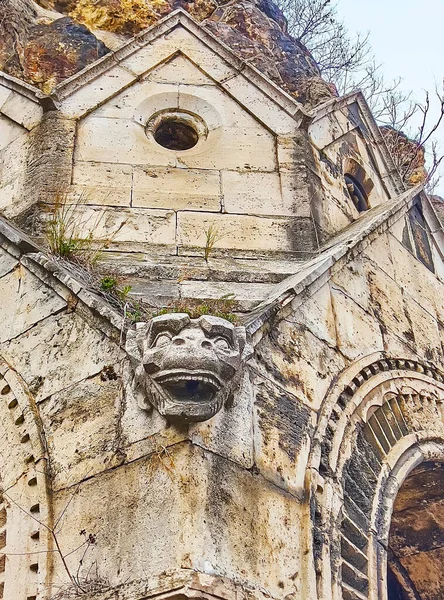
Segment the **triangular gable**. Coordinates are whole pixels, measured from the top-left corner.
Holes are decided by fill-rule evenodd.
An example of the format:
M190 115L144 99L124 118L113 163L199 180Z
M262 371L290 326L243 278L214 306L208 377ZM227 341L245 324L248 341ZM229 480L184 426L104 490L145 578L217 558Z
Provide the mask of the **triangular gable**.
M56 102L59 110L71 118L80 118L91 112L177 54L182 54L225 91L266 126L277 133L294 128L307 114L299 103L260 73L240 59L224 44L219 41L182 10L177 10L146 31L139 34L118 50L105 56L56 87L52 96Z
M365 139L373 142L373 146L378 153L374 163L390 198L394 197L406 190L376 121L361 91L357 91L342 97L332 99L312 110L312 120L310 127L312 133L311 138L315 146L320 148L326 146L334 140L334 132L335 126L345 134L350 130L350 125L359 129ZM326 116L334 114L338 117L330 128L326 127L322 122ZM318 126L321 134L322 144L316 140L316 132Z

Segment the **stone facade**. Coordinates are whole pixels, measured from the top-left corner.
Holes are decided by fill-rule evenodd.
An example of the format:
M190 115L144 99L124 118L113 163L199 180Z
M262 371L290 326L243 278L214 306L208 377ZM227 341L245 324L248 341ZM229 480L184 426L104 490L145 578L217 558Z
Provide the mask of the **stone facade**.
M209 599L438 600L444 593L440 572L443 559L444 365L443 345L444 235L435 210L421 188L405 191L378 129L361 94L331 100L310 111L240 59L180 10L57 87L49 97L5 74L0 81L1 168L0 279L2 317L0 325L0 475L3 489L0 518L0 596L9 600L44 600L83 597L87 600ZM65 205L81 215L82 235L106 239L100 265L133 287L129 295L163 311L149 320L119 312L77 267L49 255L41 245L61 189ZM198 139L193 147L181 151L161 146L155 137L162 122L191 126ZM189 316L186 302L218 299L234 292L237 324L215 315ZM208 249L208 228L218 233L214 248ZM172 313L172 302L179 300L182 310Z

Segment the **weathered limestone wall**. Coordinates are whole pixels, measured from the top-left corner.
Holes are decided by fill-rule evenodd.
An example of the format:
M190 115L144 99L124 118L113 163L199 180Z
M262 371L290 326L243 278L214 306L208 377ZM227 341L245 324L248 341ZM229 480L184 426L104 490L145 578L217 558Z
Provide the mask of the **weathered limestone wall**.
M137 83L79 121L77 128L73 176L73 192L87 194L87 204L106 207L99 231L104 232L121 248L132 250L142 247L162 245L169 253L192 254L205 244L205 233L210 226L216 227L222 237L215 246L241 252L302 252L311 250L315 243L310 220L311 208L303 180L303 170L298 171L289 151L296 123L289 121L287 115L275 116L270 129L251 115L212 80L193 65L186 57L180 55L152 70ZM152 116L162 110L175 109L197 115L208 130L195 147L185 151L177 152L163 148L144 130ZM97 212L95 208L91 221L95 220ZM125 67L136 69L131 63Z
M327 599L339 597L355 600L362 597L377 598L386 584L386 556L376 557L382 543L387 540L391 512L397 488L402 484L409 462L401 453L414 456L417 464L431 456L442 456L436 451L434 455L427 444L442 444L444 429L442 372L444 367L443 347L442 296L444 280L437 244L414 203L407 216L399 212L385 227L370 235L360 247L326 271L284 310L268 335L255 346L256 406L260 397L258 381L275 391L261 426L265 456L270 457L270 469L277 485L288 486L297 493L292 480L294 473L304 471L313 488L311 506L313 523L320 525L308 537L307 546L314 548L307 561L307 596ZM311 447L308 465L303 453L292 454L291 434L297 415L304 411L311 413L303 432L311 432L310 423L316 423L316 436ZM385 481L399 459L401 465L389 493L384 491ZM386 524L380 538L370 532L376 527L373 510ZM370 395L372 377L385 370L392 373L381 373L378 385ZM364 424L365 445L356 438ZM429 228L435 230L436 220L429 214ZM393 398L394 406L375 409ZM399 404L398 417L389 418Z
M79 572L94 573L93 580L100 585L121 586L119 598L143 598L178 581L196 572L207 578L207 591L234 598L231 584L249 586L253 597L260 597L263 591L278 599L296 594L324 598L321 589L316 592L312 534L313 516L309 504L307 469L313 436L325 398L337 378L373 356L419 360L443 369L441 307L444 268L435 249L432 258L437 277L404 246L409 241L416 254L427 246L415 246L415 232L421 216L415 204L406 218L401 210L310 286L280 313L267 334L256 342L255 354L232 406L225 407L210 421L189 425L168 425L158 413L141 410L131 393L129 363L119 345L121 321L89 292L65 274L49 275L46 258L35 253L20 257L20 252L3 238L0 287L6 302L0 333L0 354L19 379L40 432L49 483L43 485L53 499L46 524L63 514L57 539L66 553L70 570L77 570L83 550L75 550L89 533L95 537ZM43 549L37 569L54 559L49 573L54 589L67 578L56 553L49 558ZM8 582L15 570L24 568L7 561L5 575ZM32 246L18 240L22 252L32 252ZM24 514L21 527L30 526ZM38 458L34 454L25 473ZM434 247L433 236L429 233L429 246ZM12 552L7 539L5 553ZM6 517L13 512L10 502Z
M41 233L40 219L46 220L43 206L23 215L25 209L38 201L51 204L61 188L68 192L70 202L81 204L78 208L86 234L93 229L95 238L108 240L108 248L132 252L161 250L163 254L202 255L208 229L212 227L218 233L214 251L223 250L237 256L289 254L297 258L309 256L318 245L312 215L313 198L308 185L306 155L311 153L304 131L297 132L302 120L296 104L284 96L275 102L275 91L266 80L253 81L205 44L207 40L182 26L162 35L150 34L102 62L78 78L59 87L53 98L54 106L28 136L25 147L7 146L20 170L27 193L5 196L4 215L16 217L34 233ZM195 147L181 151L168 150L157 143L150 128L164 111L188 115L195 120L200 139Z
M3 240L0 285L2 297L7 298L0 335L0 355L18 375L33 405L45 453L52 515L43 521L51 526L63 512L57 539L66 554L71 571L77 571L84 548L74 551L84 540L83 530L97 538L84 560L80 574L94 573L93 578L113 587L124 584L124 598L132 599L137 580L154 587L163 573L165 586L171 577L185 577L194 572L206 574L209 589L225 585L220 577L247 584L259 598L263 587L278 597L298 591L296 575L302 569L299 548L304 512L298 498L277 486L254 465L261 464L260 425L253 411L252 391L247 374L234 405L208 422L183 427L167 425L160 415L139 409L128 387L128 362L119 346L120 332L116 315L114 327L96 312L97 299L61 274L54 277L41 267L47 263L41 255L18 256L16 250ZM49 556L53 595L67 576L56 553ZM23 579L23 569L6 563L6 581L14 577L15 568ZM44 549L33 564L44 565L48 559ZM295 439L301 448L305 442L295 429ZM278 566L268 558L271 554L281 559ZM12 552L7 542L5 553ZM266 396L260 409L265 410ZM302 412L301 423L308 417ZM22 519L29 525L26 513Z
M422 230L425 222L417 223L414 206L406 217L400 212L384 232L380 230L370 236L354 255L340 260L326 273L307 289L303 298L298 297L282 313L283 318L268 336L257 345L258 369L297 397L309 408L317 411L335 375L353 362L374 352L422 357L440 367L444 365L441 345L443 304L442 293L444 279L443 262L432 234L428 234L434 273L415 256L423 246L414 246L414 231Z

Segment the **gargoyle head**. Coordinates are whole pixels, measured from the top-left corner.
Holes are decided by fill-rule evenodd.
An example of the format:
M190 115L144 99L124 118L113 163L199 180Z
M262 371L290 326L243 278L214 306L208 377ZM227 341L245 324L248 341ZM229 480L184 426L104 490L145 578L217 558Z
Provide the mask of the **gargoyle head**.
M134 390L140 405L144 408L154 407L166 418L191 422L208 420L216 414L233 392L238 381L242 363L246 359L245 350L245 327L235 327L224 319L212 316L202 316L198 319L192 319L185 313L172 313L156 317L146 324L140 324L134 333L128 336L127 351L133 359L136 370L134 381Z

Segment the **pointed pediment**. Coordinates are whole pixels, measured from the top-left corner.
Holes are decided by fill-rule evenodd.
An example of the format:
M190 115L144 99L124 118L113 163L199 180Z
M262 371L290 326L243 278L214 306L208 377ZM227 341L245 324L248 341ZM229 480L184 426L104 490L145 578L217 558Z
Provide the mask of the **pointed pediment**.
M241 60L228 48L182 10L178 10L134 38L118 50L107 55L56 87L52 96L56 101L60 111L70 118L79 118L91 112L136 82L149 77L151 72L157 72L159 66L178 54L182 55L202 72L201 81L208 78L217 84L272 129L281 129L280 122L288 129L290 121L295 119L299 122L304 114L302 106L258 71Z

